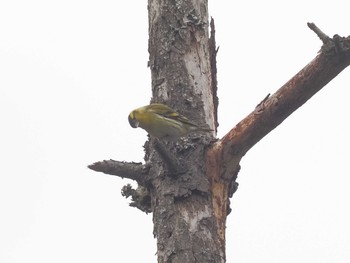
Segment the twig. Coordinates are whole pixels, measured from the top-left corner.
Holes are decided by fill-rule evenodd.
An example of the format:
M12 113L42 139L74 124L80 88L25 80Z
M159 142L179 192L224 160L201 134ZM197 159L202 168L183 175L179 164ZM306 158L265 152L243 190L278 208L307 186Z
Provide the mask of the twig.
M102 172L106 174L114 175L118 176L122 178L126 178L134 180L138 182L143 181L143 180L145 176L148 172L148 168L147 166L142 164L143 163L127 162L123 162L117 161L110 159L112 160L105 160L100 162L96 162L90 165L88 165L88 168L98 172Z
M330 44L328 43L332 42L332 39L321 30L313 23L307 23L308 27L317 34L317 35L325 45Z

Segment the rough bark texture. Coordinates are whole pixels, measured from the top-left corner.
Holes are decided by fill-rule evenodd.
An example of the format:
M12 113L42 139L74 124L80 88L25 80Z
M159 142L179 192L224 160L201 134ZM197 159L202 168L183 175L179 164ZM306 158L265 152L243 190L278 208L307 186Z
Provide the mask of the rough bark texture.
M129 186L123 187L123 195L133 197L132 205L145 212L153 212L154 234L157 239L159 263L225 262L225 236L226 218L230 211L229 199L237 188L236 178L240 168L239 164L242 157L260 140L309 99L350 64L350 37L342 38L336 35L331 39L323 33L313 24L308 24L324 43L319 55L274 94L263 99L252 112L221 139L214 141L214 134L194 134L175 142L166 142L150 138L145 145L145 164L120 162L111 160L94 163L88 167L94 170L136 180L140 186L136 191ZM216 72L214 28L212 23L212 37L208 39L208 20L207 1L203 0L174 1L166 0L148 0L149 16L149 46L153 96L152 101L164 103L175 109L200 125L209 127L216 131L217 121Z
M213 134L198 134L174 143L149 141L146 145L146 163L152 163L151 171L154 175L151 179L151 194L154 228L154 234L157 239L158 251L158 262L166 263L173 262L183 263L188 262L225 262L225 251L220 240L210 192L211 187L206 172L206 163L205 155L206 149L212 138ZM207 1L202 0L184 1L169 1L149 0L148 4L149 14L149 47L150 59L149 64L152 76L152 89L153 95L152 102L159 102L164 103L177 110L199 125L215 129L214 104L215 93L213 93L212 78L211 55L209 48L208 18ZM172 165L168 165L164 155L174 157L182 167L176 171L171 170ZM166 151L158 150L159 146L155 147L155 143Z

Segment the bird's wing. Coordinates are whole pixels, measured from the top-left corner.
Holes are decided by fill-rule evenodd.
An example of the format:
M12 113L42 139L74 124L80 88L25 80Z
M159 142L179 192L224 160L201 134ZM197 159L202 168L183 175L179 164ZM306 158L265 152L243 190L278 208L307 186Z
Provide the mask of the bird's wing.
M186 124L193 126L198 126L191 122L184 116L173 110L169 107L165 105L159 104L152 104L150 108L150 110L154 113L167 118L179 121Z

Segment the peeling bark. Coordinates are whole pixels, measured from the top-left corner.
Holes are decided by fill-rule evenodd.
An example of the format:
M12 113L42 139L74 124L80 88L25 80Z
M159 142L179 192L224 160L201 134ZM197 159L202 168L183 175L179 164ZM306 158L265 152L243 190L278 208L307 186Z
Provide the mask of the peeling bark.
M226 219L230 211L230 198L237 189L236 179L240 168L240 162L244 155L259 141L282 122L350 64L350 37L344 38L337 36L330 38L312 23L307 24L320 38L324 44L319 54L306 66L274 94L266 96L247 117L240 122L220 140L214 139L218 124L217 115L218 100L217 96L215 30L213 19L211 23L211 38L208 32L208 13L206 0L171 1L148 0L149 18L149 50L150 56L149 65L152 76L152 101L167 104L201 126L211 127L215 132L206 134L194 134L174 142L161 141L151 138L145 143L145 164L121 162L111 160L95 163L89 166L93 170L132 179L138 182L139 188L135 190L128 185L124 187L122 192L125 197L131 196L133 201L131 205L147 213L153 212L154 235L157 239L157 250L158 262L164 263L211 262L226 262L225 251L225 237Z
M170 174L164 162L159 162L163 153L157 149L156 144L152 139L146 145L146 163L152 163L151 171L155 172L156 176L152 177L152 187L150 191L152 202L154 229L154 234L157 239L158 253L158 262L225 262L225 251L220 240L212 201L210 181L206 175L206 164L205 153L208 146L213 139L214 134L198 134L174 143L163 142L163 148L170 152L169 156L174 156L183 167L185 172L175 175ZM152 102L165 103L201 126L206 126L215 129L216 115L213 110L216 96L216 89L213 89L214 77L217 73L212 71L214 65L210 63L215 55L209 51L209 41L207 1L165 1L149 0L148 4L149 14L149 41L150 65L152 77Z

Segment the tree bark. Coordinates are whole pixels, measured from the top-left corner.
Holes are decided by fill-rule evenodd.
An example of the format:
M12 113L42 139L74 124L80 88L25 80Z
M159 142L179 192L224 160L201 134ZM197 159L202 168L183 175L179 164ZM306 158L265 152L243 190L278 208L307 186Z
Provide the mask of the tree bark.
M316 93L332 79L350 64L350 38L335 36L331 39L324 34L313 24L307 24L320 37L324 44L318 56L274 94L266 96L249 115L238 124L220 140L214 139L217 126L216 65L215 31L213 20L211 24L211 38L209 38L207 1L203 0L174 1L166 0L148 0L149 18L149 50L150 56L149 65L152 76L152 102L167 104L201 126L210 127L215 132L194 134L174 142L163 141L150 137L145 146L145 164L120 162L111 160L96 163L89 166L91 169L136 180L140 186L136 191L127 186L123 190L124 196L132 196L134 206L145 212L153 212L154 235L157 239L157 250L158 262L164 263L215 262L226 262L225 251L225 238L226 218L230 211L229 199L237 189L236 179L240 168L239 163L247 151Z
M146 163L152 163L151 194L154 228L154 234L157 239L158 254L158 262L176 262L180 263L189 262L225 262L225 249L220 238L210 193L210 182L206 174L206 165L205 152L214 135L198 134L174 143L162 142L155 142L152 137L150 142L146 144ZM215 122L214 101L217 93L213 89L213 75L211 61L212 57L209 48L208 16L207 1L203 0L181 1L169 1L149 0L148 4L149 16L149 47L150 59L149 63L152 77L152 101L167 104L201 126L207 126L214 129ZM169 170L169 165L164 165L164 154L154 146L159 144L181 164L183 172Z

